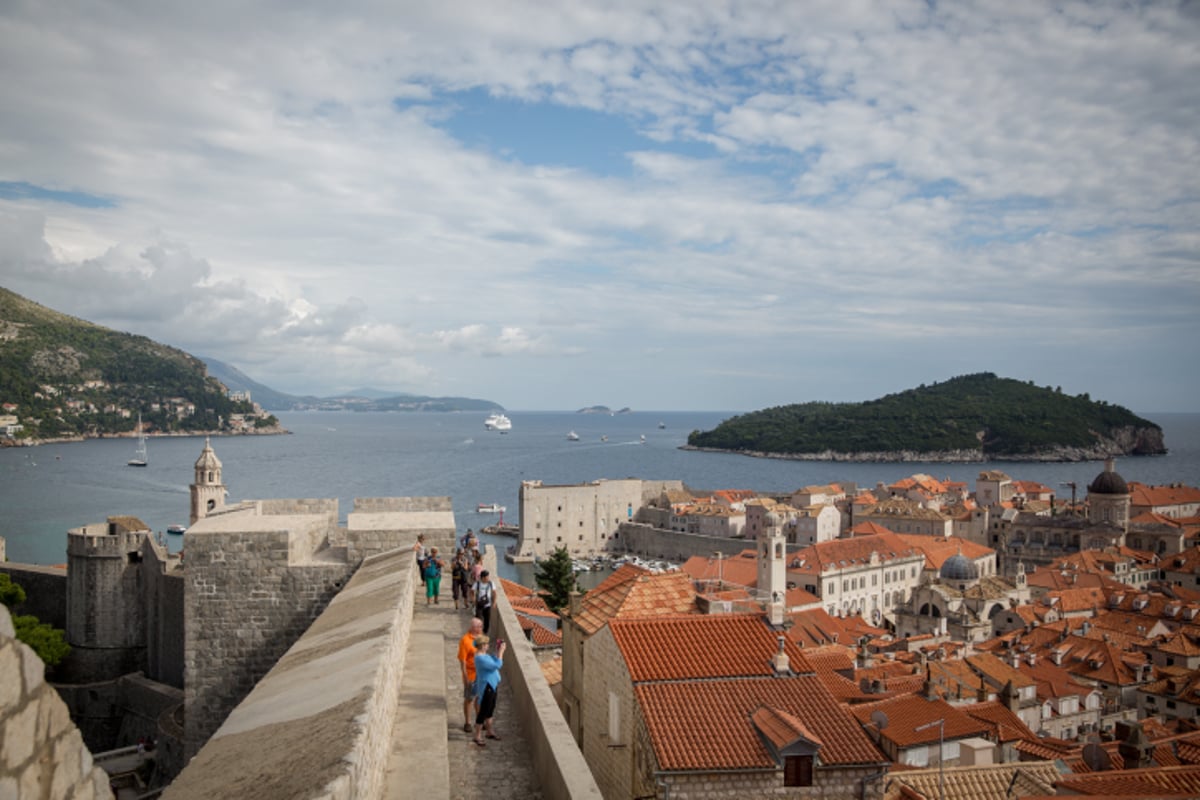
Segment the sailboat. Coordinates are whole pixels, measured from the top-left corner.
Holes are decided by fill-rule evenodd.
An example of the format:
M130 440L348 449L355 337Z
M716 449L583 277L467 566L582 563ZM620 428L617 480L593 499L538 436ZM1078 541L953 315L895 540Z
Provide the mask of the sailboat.
M148 461L145 436L142 427L142 422L140 413L139 412L137 429L138 431L138 447L133 458L128 461L128 466L139 467L147 467Z

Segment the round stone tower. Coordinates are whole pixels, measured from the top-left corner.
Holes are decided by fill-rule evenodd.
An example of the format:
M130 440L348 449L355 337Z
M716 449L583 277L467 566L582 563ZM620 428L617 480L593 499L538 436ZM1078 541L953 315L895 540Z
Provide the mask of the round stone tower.
M222 465L212 448L209 440L206 436L205 446L195 465L194 480L190 487L191 503L190 524L194 524L209 514L224 507L225 503L226 488L223 484L221 475Z

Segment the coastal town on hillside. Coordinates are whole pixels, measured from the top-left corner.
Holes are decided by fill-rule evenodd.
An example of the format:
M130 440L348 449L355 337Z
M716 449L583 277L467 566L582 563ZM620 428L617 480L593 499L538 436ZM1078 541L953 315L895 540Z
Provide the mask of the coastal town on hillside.
M506 550L486 547L485 565L571 556L577 568L612 570L555 609L549 591L500 579L490 621L514 649L504 668L502 713L520 719L521 738L553 743L520 752L544 797L665 798L821 797L825 798L1200 797L1200 487L1127 482L1110 458L1089 484L1057 489L994 470L980 471L973 485L917 473L890 485L811 484L780 495L733 487L698 491L676 480L604 479L564 486L523 480L515 540ZM221 781L256 780L268 787L282 771L309 780L309 731L349 719L369 721L320 745L345 749L340 763L374 763L361 749L375 747L399 757L405 693L386 649L360 649L381 631L408 644L401 670L428 661L416 632L433 620L436 658L448 661L468 620L445 584L423 603L411 554L417 544L451 554L473 538L459 529L448 498L360 498L341 525L336 500L259 500L228 504L220 460L208 442L195 465L185 555L173 554L134 516L117 517L69 531L66 569L3 563L11 579L72 598L43 604L66 630L72 653L50 675L91 753L110 753L144 740L160 745L125 772L107 772L114 793L163 789L165 798L230 796ZM449 775L461 769L458 676L452 672L430 690L445 695ZM239 735L289 742L249 760L235 756ZM354 620L376 618L369 602L384 602L393 621L369 633ZM263 710L293 702L307 709L302 719ZM394 760L386 773L346 780L396 781ZM400 695L386 702L376 696L383 680ZM256 797L318 796L281 789ZM89 701L84 686L103 693L104 702Z

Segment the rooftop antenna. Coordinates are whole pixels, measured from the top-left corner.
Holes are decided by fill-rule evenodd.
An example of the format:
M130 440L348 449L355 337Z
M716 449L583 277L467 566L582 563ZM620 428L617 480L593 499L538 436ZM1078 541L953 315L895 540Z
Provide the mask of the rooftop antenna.
M1069 486L1071 489L1071 493L1072 513L1075 513L1076 500L1077 484L1075 481L1068 481L1066 482L1060 482L1060 486Z

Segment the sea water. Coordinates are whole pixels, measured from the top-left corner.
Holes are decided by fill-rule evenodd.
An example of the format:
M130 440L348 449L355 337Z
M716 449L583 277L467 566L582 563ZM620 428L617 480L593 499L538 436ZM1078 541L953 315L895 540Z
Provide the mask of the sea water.
M343 522L356 497L450 496L459 532L495 523L499 516L475 512L479 503L506 505L505 522L517 524L520 482L537 479L548 485L581 483L603 478L681 479L690 488L706 490L733 488L785 493L807 485L849 480L866 489L919 472L968 483L972 490L979 471L998 468L1016 479L1039 481L1069 500L1073 481L1080 497L1103 466L1098 463L1047 464L1023 462L866 464L792 461L680 450L692 429L710 430L731 412L636 412L616 415L509 411L514 429L504 434L483 429L484 413L287 412L276 414L291 435L214 437L211 444L221 462L230 501L276 498L337 498ZM204 437L150 438L147 468L126 467L137 443L129 438L0 450L0 528L10 561L51 565L65 562L66 531L116 515L132 515L163 533L172 524L187 525L193 467L204 446ZM1182 483L1200 486L1200 414L1144 414L1163 427L1169 455L1118 459L1117 468L1124 478L1150 484ZM529 583L530 566L501 564L501 575ZM184 546L187 535L166 537L173 551ZM502 551L511 538L484 538ZM566 438L573 429L580 440Z

